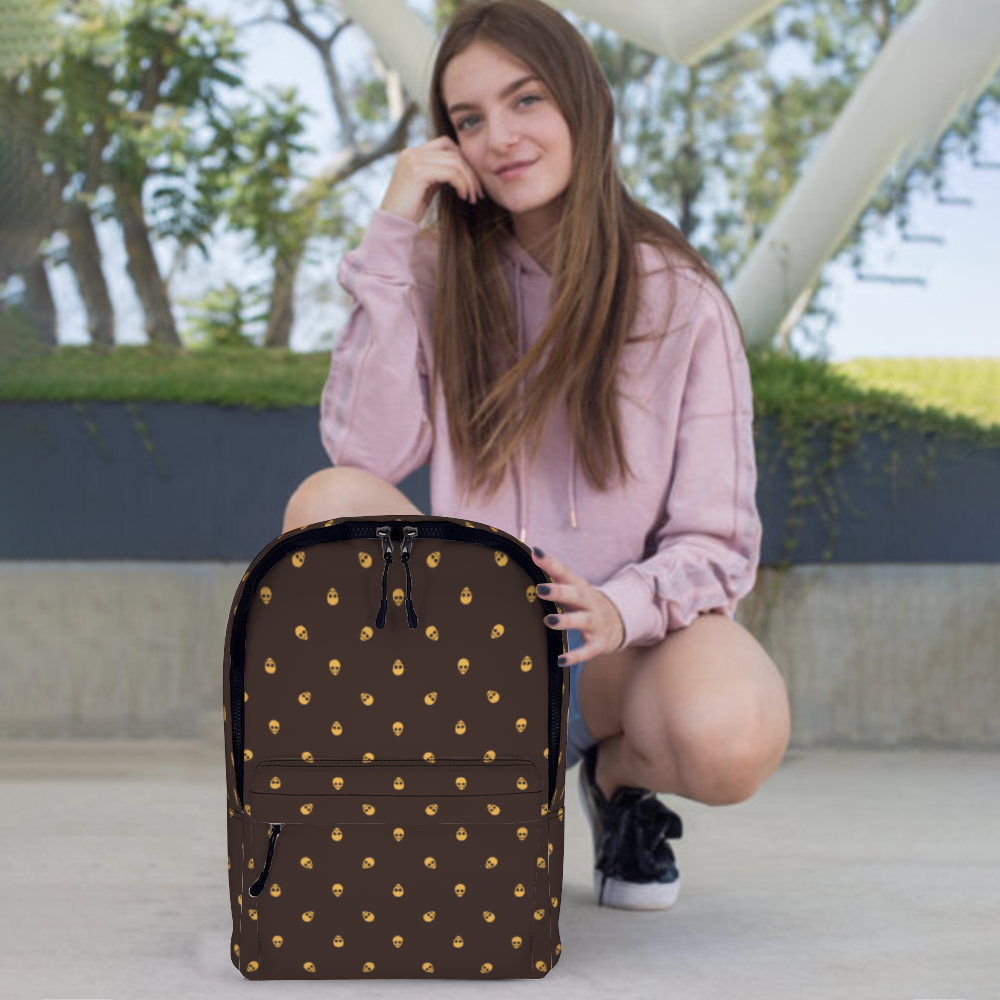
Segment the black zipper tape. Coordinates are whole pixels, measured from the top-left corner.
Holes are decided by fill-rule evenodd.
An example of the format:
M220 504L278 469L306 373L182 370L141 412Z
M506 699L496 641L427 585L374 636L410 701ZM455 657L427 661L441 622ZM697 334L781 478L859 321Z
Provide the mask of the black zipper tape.
M274 544L260 560L247 581L235 613L230 645L230 696L233 754L236 781L235 791L239 807L243 809L243 748L244 726L243 711L246 628L250 605L256 597L259 584L268 571L288 553L314 544L358 538L377 538L377 528L386 526L380 521L346 521L300 532ZM548 581L548 576L520 546L496 532L459 525L449 521L417 520L412 521L418 529L416 540L427 538L482 544L504 552L522 568L536 585ZM553 806L558 764L562 707L562 675L558 660L563 650L563 631L546 626L548 638L549 721L548 744L549 792L548 808ZM390 526L392 541L403 541L403 524L397 521ZM545 613L556 613L556 604L538 595Z

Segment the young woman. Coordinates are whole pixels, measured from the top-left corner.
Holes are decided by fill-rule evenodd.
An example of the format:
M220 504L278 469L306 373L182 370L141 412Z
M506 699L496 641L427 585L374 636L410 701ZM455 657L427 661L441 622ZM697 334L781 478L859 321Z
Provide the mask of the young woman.
M386 195L358 247L343 256L337 278L356 303L335 347L321 405L320 436L335 467L310 475L288 501L283 530L332 517L374 513L422 513L393 485L430 460L433 513L491 522L532 544L536 559L554 581L546 595L564 610L546 624L569 632L570 695L567 768L581 759L581 793L593 836L599 902L627 908L666 908L676 902L680 878L668 839L682 836L681 818L655 796L660 791L717 806L746 800L777 768L787 748L791 717L783 678L765 651L733 617L737 602L754 587L760 547L750 374L738 318L709 266L670 222L632 199L616 174L613 97L587 42L564 17L540 0L480 0L462 8L439 45L431 83L432 140L400 152ZM434 202L437 223L419 227Z

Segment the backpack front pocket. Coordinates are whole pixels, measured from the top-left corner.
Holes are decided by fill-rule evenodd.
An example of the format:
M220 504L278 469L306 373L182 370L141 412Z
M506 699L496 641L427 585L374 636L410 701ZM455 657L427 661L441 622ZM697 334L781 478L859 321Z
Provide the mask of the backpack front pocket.
M532 931L537 922L548 918L546 810L543 779L530 759L500 757L490 760L448 757L430 761L419 759L271 759L258 762L250 779L248 812L251 820L252 882L244 904L257 932L256 968L242 961L251 978L530 978L532 974Z

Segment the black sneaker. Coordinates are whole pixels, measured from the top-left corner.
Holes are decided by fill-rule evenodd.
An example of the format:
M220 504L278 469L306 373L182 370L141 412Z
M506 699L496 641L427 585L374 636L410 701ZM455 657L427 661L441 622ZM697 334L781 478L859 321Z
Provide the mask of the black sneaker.
M629 909L667 909L675 904L679 895L680 879L674 855L666 838L681 838L683 833L682 819L657 798L656 793L648 789L623 786L616 789L609 803L595 781L597 755L600 742L588 749L580 762L580 785L584 809L591 826L595 854L594 885L599 904Z

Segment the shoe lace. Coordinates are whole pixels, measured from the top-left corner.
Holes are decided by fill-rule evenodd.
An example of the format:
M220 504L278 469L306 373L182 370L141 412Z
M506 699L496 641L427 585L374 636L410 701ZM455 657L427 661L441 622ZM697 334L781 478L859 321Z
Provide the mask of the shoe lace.
M601 892L599 903L603 903L604 888L608 878L621 877L632 880L657 880L669 871L675 860L667 840L680 838L683 834L682 819L658 799L655 792L647 789L640 790L626 789L612 804L607 822L603 855Z

